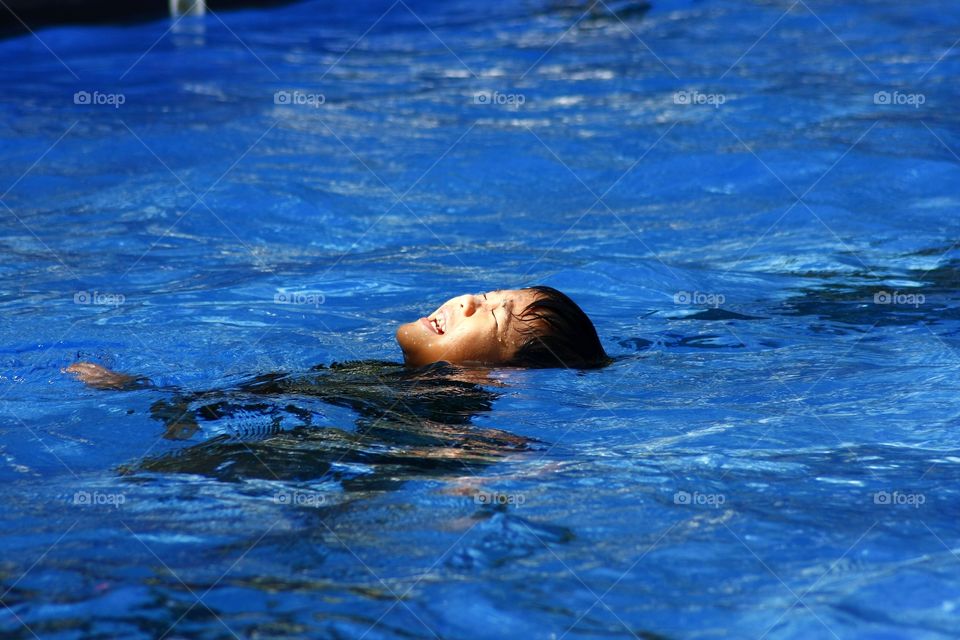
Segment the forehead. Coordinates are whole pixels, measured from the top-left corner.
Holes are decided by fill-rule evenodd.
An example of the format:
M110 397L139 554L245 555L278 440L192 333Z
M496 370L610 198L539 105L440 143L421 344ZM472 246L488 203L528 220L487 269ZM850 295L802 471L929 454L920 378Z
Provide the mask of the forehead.
M525 306L534 300L535 291L528 289L500 289L487 292L488 298L493 297L508 302L512 302L514 306Z

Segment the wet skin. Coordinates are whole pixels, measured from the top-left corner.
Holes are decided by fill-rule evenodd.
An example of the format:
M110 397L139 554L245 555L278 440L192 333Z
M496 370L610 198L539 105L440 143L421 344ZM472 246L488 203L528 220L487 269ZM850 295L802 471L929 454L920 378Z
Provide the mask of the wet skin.
M403 352L405 364L414 367L441 361L465 365L494 365L506 363L513 357L522 342L521 330L525 325L513 315L519 315L527 305L534 301L536 293L528 288L462 295L449 300L428 316L402 325L396 330L396 339Z

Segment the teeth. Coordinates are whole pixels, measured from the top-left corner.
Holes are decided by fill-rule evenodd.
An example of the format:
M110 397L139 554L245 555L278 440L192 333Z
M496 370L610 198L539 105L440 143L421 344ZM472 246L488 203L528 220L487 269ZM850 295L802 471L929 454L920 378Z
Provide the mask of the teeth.
M446 326L445 319L442 309L438 311L438 312L434 314L432 318L429 320L435 329L438 334L444 334Z

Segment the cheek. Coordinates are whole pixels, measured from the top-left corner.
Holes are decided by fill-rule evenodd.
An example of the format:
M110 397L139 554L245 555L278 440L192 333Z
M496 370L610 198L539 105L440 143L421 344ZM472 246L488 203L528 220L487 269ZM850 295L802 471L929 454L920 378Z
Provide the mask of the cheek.
M471 329L451 336L451 344L447 345L448 349L448 354L462 361L481 361L490 362L499 360L499 349L500 345L495 337L485 332Z

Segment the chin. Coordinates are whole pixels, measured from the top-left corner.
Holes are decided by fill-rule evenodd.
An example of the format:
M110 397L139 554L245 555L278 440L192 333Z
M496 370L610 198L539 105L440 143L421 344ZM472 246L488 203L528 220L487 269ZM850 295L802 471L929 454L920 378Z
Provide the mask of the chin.
M396 340L402 351L405 364L412 366L421 366L432 361L424 355L423 342L426 337L418 321L412 322L400 325L397 329L395 336Z

